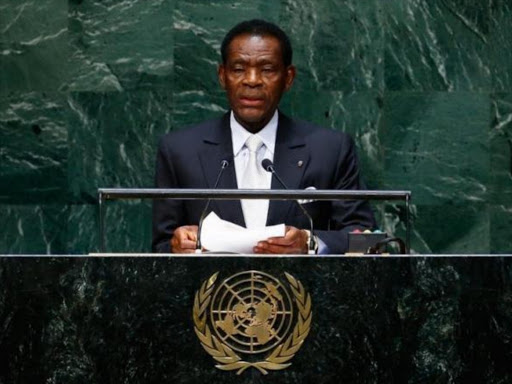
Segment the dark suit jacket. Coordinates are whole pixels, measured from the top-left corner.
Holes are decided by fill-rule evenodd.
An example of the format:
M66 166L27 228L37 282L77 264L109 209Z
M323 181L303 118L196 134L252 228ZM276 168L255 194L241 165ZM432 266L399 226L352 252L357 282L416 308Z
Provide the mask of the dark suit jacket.
M321 128L309 123L293 121L280 112L274 156L274 164L276 171L289 189L303 189L312 186L318 189L365 189L360 181L358 163L353 140L345 133ZM223 160L233 154L228 112L221 118L167 134L160 139L157 157L155 179L157 188L213 188ZM356 228L375 228L373 215L368 203L360 201L325 201L303 204L314 219L315 232L327 245L330 253L343 253L347 250L348 232ZM198 200L180 200L160 199L153 202L153 251L158 252L170 252L170 241L174 229L183 225L196 225L206 202ZM304 229L309 229L309 222L295 202L270 200L267 225L283 223ZM213 200L210 207L220 218L244 226L244 220L240 201ZM218 185L218 189L236 189L237 185L234 165L230 165L224 172ZM283 189L274 178L272 182L272 189ZM302 166L298 166L299 161L303 161Z

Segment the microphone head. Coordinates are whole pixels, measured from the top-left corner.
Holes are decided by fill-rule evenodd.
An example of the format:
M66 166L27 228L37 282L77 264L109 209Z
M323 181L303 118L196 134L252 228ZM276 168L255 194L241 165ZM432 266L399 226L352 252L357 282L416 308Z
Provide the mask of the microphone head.
M264 169L268 172L272 172L273 170L273 164L271 160L269 159L263 159L261 164Z
M225 168L230 165L234 156L230 154L224 156L221 161L221 167L224 168Z

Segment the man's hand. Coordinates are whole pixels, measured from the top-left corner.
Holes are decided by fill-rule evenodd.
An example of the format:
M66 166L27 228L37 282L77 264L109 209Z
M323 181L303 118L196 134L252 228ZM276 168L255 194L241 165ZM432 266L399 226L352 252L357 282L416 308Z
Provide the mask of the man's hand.
M194 225L188 226L182 226L177 228L174 232L173 236L170 241L171 245L171 249L172 253L192 253L195 251L196 247L198 228L198 226Z
M308 241L308 235L306 231L287 225L284 237L273 237L264 241L260 241L254 248L254 252L260 254L306 254L308 250L307 239Z

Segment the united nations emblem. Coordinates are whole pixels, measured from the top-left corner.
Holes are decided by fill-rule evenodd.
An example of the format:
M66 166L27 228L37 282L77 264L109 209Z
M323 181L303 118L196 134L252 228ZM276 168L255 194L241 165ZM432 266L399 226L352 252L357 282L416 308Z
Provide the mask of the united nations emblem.
M290 274L285 273L288 287L269 274L255 270L237 273L226 279L216 287L218 272L205 281L195 295L193 310L193 318L195 331L203 347L218 363L216 368L227 371L236 370L238 375L253 366L265 375L270 370L282 370L291 365L290 361L302 345L310 330L312 316L310 295L305 291L303 285ZM261 354L266 354L263 360L257 360Z

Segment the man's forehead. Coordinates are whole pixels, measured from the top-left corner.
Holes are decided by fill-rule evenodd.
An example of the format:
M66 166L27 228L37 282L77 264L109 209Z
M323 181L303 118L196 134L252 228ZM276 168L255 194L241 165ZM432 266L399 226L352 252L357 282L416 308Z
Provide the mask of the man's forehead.
M270 55L276 53L281 54L281 46L279 41L276 37L267 35L250 35L240 35L235 37L228 46L228 59L230 54L240 55L261 54L266 54Z

